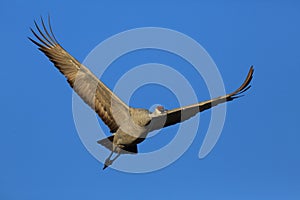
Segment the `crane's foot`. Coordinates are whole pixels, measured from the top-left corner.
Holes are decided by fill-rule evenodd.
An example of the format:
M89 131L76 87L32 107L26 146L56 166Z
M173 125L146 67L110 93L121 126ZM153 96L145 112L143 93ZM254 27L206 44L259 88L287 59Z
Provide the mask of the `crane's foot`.
M113 153L115 150L111 152L109 156L105 161L104 165L103 170L107 168L108 166L112 165L112 164L120 155L120 150L118 150L118 154L114 157L116 158L110 159L113 154ZM115 149L117 148L116 146Z
M105 169L113 163L113 160L107 159L106 160L104 164L103 169L104 170Z

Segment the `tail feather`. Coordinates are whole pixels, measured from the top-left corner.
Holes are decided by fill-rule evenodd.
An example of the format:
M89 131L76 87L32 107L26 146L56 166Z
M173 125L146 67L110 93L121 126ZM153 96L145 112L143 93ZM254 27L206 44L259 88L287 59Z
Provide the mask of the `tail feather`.
M113 140L114 136L112 136L114 135L110 136L101 140L98 140L97 143L100 144L108 149L108 150L113 151Z
M98 140L97 143L100 144L108 149L108 150L113 151L113 142L114 136L112 136L114 135L110 136L101 140ZM119 153L124 154L134 154L138 153L137 145L128 145L121 148L121 152Z

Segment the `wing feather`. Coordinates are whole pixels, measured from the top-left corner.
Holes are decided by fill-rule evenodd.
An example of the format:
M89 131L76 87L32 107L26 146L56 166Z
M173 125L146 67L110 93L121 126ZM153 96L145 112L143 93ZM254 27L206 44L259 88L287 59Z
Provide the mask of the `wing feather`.
M103 121L109 128L111 132L115 132L119 127L118 123L117 123L119 119L124 119L127 115L129 107L122 101L102 82L87 68L78 61L67 52L62 47L57 41L53 33L52 28L50 22L50 17L48 22L49 26L50 32L48 31L42 18L41 18L43 30L34 22L39 35L32 29L31 30L33 34L40 42L35 41L31 38L29 38L33 43L39 47L39 50L43 52L61 73L65 76L67 80L70 85L74 90L83 100L86 103L96 112Z
M202 102L179 108L167 111L166 113L160 116L153 117L151 120L150 127L150 131L156 130L165 127L179 123L189 119L194 116L198 113L206 110L218 105L219 104L227 102L240 97L244 95L241 95L251 87L250 83L252 79L254 70L253 66L251 66L249 71L247 77L243 83L238 89L231 93L226 95Z

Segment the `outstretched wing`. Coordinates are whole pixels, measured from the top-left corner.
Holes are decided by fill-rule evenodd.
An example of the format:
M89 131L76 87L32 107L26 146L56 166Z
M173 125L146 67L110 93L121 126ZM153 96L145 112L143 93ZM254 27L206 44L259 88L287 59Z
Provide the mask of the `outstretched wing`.
M235 91L229 94L222 96L209 100L195 104L167 111L165 114L151 118L151 124L150 122L149 127L150 131L156 130L165 127L179 123L189 119L194 116L199 112L201 112L217 105L228 101L232 101L233 99L241 97L241 94L246 91L251 87L250 83L252 79L254 70L252 65L251 67L246 78L246 79L242 85Z
M67 80L70 85L74 90L99 116L110 129L111 132L115 132L119 127L118 123L118 118L121 119L127 117L129 107L123 102L104 84L87 68L79 62L60 46L55 37L52 30L50 22L50 18L48 19L49 27L49 31L48 31L42 18L41 19L43 30L34 22L37 30L39 32L40 36L32 29L31 30L34 35L39 41L39 42L29 38L32 42L38 46L40 51L44 53L61 73L65 76Z

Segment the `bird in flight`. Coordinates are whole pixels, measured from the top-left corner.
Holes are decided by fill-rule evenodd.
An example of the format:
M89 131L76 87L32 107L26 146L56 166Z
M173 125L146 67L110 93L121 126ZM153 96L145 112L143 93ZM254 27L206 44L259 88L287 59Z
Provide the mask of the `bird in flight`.
M85 66L78 61L64 49L58 42L53 33L50 22L50 18L48 18L48 30L45 24L43 18L41 18L42 28L37 25L35 20L34 23L37 31L30 29L38 41L28 37L49 59L54 65L66 78L68 83L81 98L87 104L94 110L108 127L112 135L96 142L110 150L110 154L105 161L103 169L109 166L122 154L134 154L138 153L137 144L141 143L146 137L149 132L173 125L189 119L198 113L206 110L219 104L227 102L240 97L240 95L251 87L250 83L254 72L253 66L251 66L246 79L240 87L232 93L209 100L197 103L183 107L170 110L166 110L163 106L157 106L154 112L141 108L134 108L127 105L117 96L100 80ZM111 160L114 153L117 155Z

